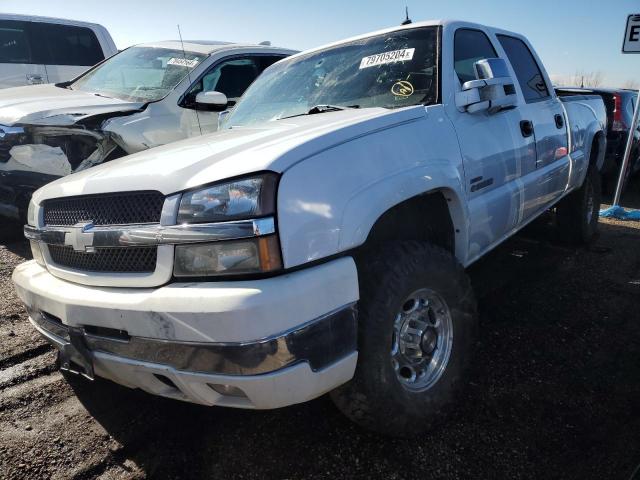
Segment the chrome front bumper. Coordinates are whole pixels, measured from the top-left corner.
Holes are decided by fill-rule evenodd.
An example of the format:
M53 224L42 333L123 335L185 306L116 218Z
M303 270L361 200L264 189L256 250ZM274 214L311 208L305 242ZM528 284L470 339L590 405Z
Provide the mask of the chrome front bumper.
M122 332L96 332L77 327L68 327L43 312L30 312L30 321L47 340L58 349L61 369L93 379L95 375L109 379L126 386L143 389L150 393L196 403L246 408L276 408L310 400L349 380L353 375L357 359L356 344L356 310L353 304L290 332L257 342L232 344L209 344L190 342L177 342L133 337L125 338Z
M68 350L66 361L84 369L93 352L100 352L138 361L160 364L182 371L230 375L253 375L271 372L301 362L307 362L312 371L319 371L356 350L356 305L349 305L288 332L254 342L240 343L214 343L182 342L150 338L130 337L125 331L99 327L68 327L57 318L42 311L30 311L30 320L49 341L65 355ZM91 378L93 372L77 370ZM63 366L71 370L71 364Z

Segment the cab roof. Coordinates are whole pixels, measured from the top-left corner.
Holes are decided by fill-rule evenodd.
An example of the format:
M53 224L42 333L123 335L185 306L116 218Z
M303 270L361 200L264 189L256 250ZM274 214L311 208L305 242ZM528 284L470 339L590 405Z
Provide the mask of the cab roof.
M134 45L140 47L164 48L171 49L182 50L184 43L184 50L191 52L203 54L211 54L218 51L242 48L248 48L269 51L277 50L289 53L294 53L297 51L266 45L250 44L205 40L185 40L183 43L179 40L168 40Z
M50 17L34 15L6 13L0 13L0 20L11 20L33 22L49 23L56 24L80 26L85 26L102 27L99 23L84 21L69 19L54 17Z
M468 28L485 29L495 33L505 34L524 39L524 36L518 33L505 30L489 26L461 20L451 19L434 19L419 22L415 22L405 25L399 25L383 29L362 34L306 50L290 57L290 59L299 56L333 47L374 36L403 30L407 30L416 28L434 26L441 26L447 28Z

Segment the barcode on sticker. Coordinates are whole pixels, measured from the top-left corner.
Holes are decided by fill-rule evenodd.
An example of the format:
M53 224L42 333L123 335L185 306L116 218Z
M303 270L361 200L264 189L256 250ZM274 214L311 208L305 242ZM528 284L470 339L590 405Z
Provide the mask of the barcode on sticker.
M182 66L186 67L191 68L195 67L198 63L198 59L197 61L196 59L190 60L182 58L172 58L168 60L167 65L171 65Z
M403 49L380 53L362 58L359 69L367 68L384 64L412 60L416 48L409 48L407 49Z

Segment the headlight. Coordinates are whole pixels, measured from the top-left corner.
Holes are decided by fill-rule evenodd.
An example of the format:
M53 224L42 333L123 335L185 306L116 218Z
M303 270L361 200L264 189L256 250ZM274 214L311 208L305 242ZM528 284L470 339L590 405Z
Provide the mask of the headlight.
M277 182L277 175L272 173L266 173L257 176L230 181L185 193L182 196L177 217L177 223L199 223L227 221L241 219L246 219L275 214L275 190Z
M203 244L177 245L175 249L174 275L177 277L234 275L271 272L280 269L282 265L278 240L276 235L238 240L216 242Z
M181 198L177 216L177 224L210 223L255 219L275 215L277 174L273 173L265 173L228 181L184 193ZM253 274L271 272L283 268L278 237L271 228L270 232L257 233L257 237L222 240L209 243L179 244L175 245L174 277L196 277Z

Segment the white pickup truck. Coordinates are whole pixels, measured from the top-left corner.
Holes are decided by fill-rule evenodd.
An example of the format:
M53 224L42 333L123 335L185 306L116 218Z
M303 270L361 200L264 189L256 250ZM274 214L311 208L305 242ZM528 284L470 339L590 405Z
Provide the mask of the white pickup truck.
M34 194L25 231L35 259L16 268L12 278L36 329L60 350L61 367L92 378L96 375L158 395L209 405L264 409L304 402L330 391L339 409L361 425L392 435L413 435L441 417L463 384L475 341L477 304L464 269L548 209L555 208L558 225L567 240L586 243L595 235L600 200L598 174L605 150L606 113L599 96L558 99L537 55L522 35L460 21L432 21L375 32L298 54L274 64L249 88L220 131L125 157L49 184Z

